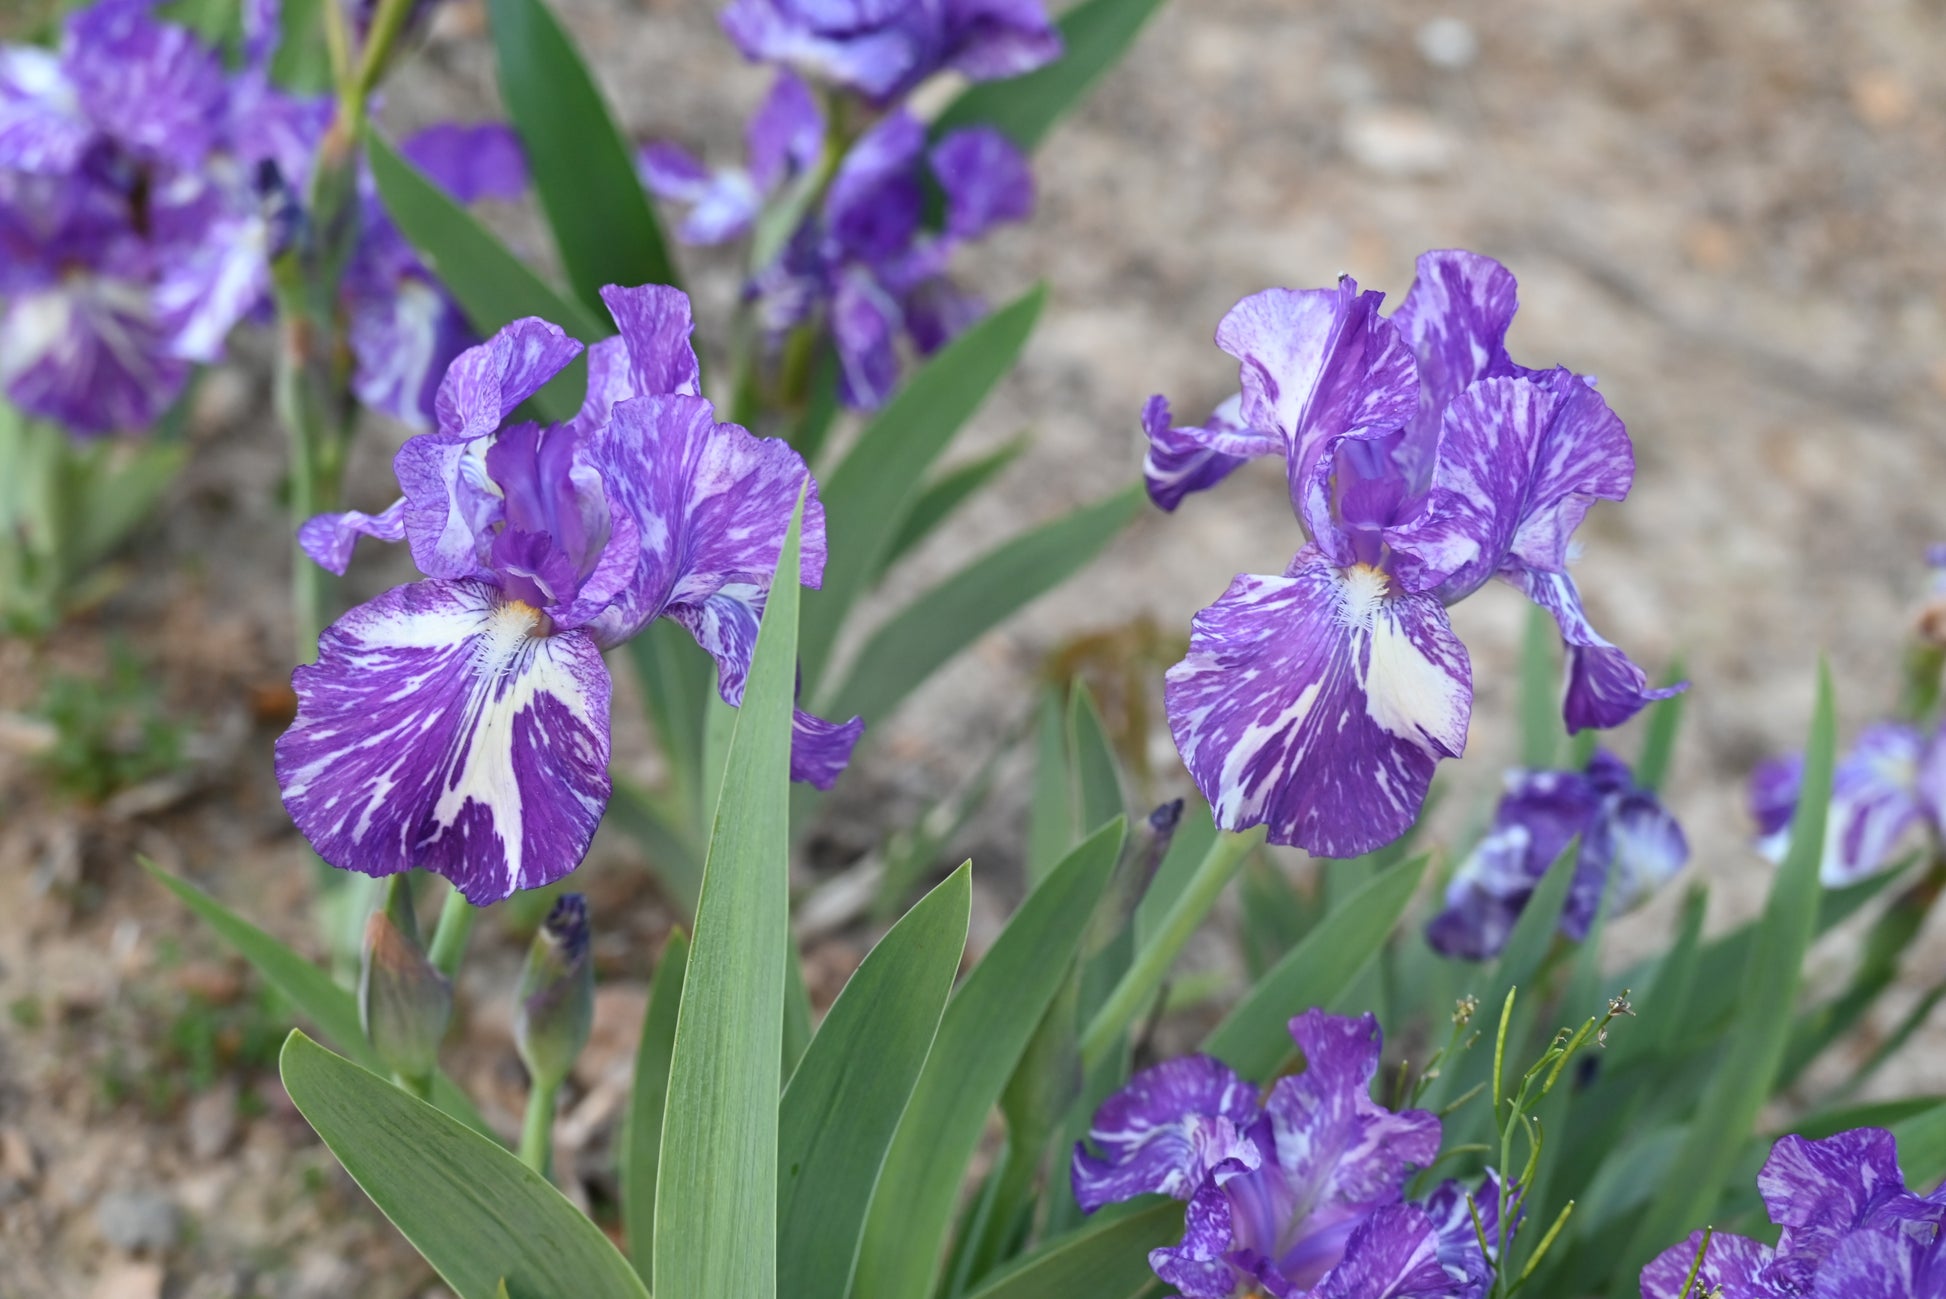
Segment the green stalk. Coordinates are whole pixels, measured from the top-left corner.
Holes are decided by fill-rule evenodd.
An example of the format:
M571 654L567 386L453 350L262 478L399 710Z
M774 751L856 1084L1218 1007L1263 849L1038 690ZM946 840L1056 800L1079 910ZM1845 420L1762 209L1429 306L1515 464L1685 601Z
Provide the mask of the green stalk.
M463 958L473 924L480 911L455 888L449 894L442 908L428 952L428 961L449 980L456 980L457 972Z
M1245 832L1220 832L1191 878L1158 927L1153 939L1142 948L1083 1033L1080 1044L1084 1066L1092 1069L1155 994L1187 939L1198 927L1249 853L1263 841L1265 830L1261 826Z
M545 1087L537 1083L531 1087L524 1117L518 1152L520 1161L551 1182L551 1131L555 1113L558 1083Z

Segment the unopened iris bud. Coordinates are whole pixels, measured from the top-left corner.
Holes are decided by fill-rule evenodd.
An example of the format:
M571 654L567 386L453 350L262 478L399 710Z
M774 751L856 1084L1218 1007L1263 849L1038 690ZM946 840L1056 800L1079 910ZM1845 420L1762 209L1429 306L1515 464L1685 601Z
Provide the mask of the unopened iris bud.
M590 927L585 897L577 892L560 895L533 941L522 973L515 1016L515 1040L536 1091L552 1092L564 1080L589 1036L593 1009L593 969L590 954Z
M1107 893L1097 912L1085 946L1090 956L1105 949L1130 923L1171 845L1184 808L1184 800L1178 799L1159 806L1137 826Z
M371 914L367 924L359 987L360 1023L381 1061L401 1079L423 1088L436 1068L438 1050L450 1020L453 1000L450 982L429 962L421 941L407 876L401 873L387 879L383 904Z

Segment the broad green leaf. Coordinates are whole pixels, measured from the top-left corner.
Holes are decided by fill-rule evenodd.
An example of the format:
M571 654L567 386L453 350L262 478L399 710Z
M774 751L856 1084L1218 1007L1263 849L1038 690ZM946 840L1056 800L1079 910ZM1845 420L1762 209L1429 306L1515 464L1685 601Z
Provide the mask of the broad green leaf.
M1680 733L1687 696L1686 692L1660 700L1650 706L1641 754L1633 773L1637 783L1651 790L1659 790L1667 777L1673 758L1676 741ZM1672 685L1682 679L1684 667L1679 660L1672 668L1663 685Z
M615 332L608 319L561 295L524 264L462 206L455 202L375 134L367 145L369 163L386 211L461 307L474 329L484 338L516 318L535 316L548 320L584 342L594 342ZM585 391L586 362L579 359L534 396L532 403L548 421L566 421L579 410Z
M1557 655L1558 630L1550 614L1537 604L1530 608L1523 642L1518 695L1522 737L1521 764L1532 771L1554 768L1565 728L1560 713Z
M673 1047L658 1176L681 1192L657 1195L652 1288L659 1294L769 1299L776 1294L776 1184L788 933L789 773L799 596L800 499L779 558L729 747L703 879Z
M916 599L868 640L843 686L835 692L826 715L883 718L944 663L1015 612L1083 567L1129 522L1142 501L1141 488L1132 487L1012 539L972 563ZM854 513L838 513L834 506L831 517L847 520L847 530L856 526Z
M1742 1144L1748 1140L1780 1068L1789 1039L1804 955L1813 937L1820 903L1819 870L1831 784L1835 738L1829 668L1821 666L1798 809L1792 824L1790 848L1777 872L1740 986L1739 1007L1726 1048L1731 1067L1719 1069L1701 1101L1664 1192L1653 1199L1628 1248L1618 1258L1618 1276L1627 1277L1658 1250L1708 1221Z
M606 314L598 291L605 285L676 284L664 237L635 170L631 154L585 64L543 0L487 0L502 97L523 144L533 183L549 222L569 280L584 306L598 318Z
M1164 1202L1057 1237L972 1292L968 1299L1133 1299L1155 1280L1146 1258L1151 1249L1176 1243L1182 1235L1183 1207L1176 1202Z
M922 366L868 425L835 470L820 480L820 496L829 518L842 524L831 529L823 587L806 599L800 653L808 693L817 698L831 649L853 603L874 581L928 471L957 432L1016 361L1044 303L1045 288L1037 288L972 326Z
M1030 439L1023 434L989 453L942 472L922 489L891 543L884 566L889 569L947 520L955 510L1012 464L1030 446Z
M1026 871L1030 887L1038 884L1070 849L1076 840L1067 748L1067 734L1059 689L1049 689L1043 694L1035 725L1035 765L1029 813Z
M503 1281L509 1299L650 1299L626 1261L585 1215L516 1157L429 1105L293 1030L279 1059L283 1083L294 1104L357 1183L461 1299L496 1299Z
M1151 16L1160 8L1161 0L1086 0L1063 13L1059 21L1065 47L1061 60L1018 78L973 85L950 103L933 126L935 137L953 129L983 124L996 126L1024 150L1034 150L1058 121L1078 106L1097 80L1121 59Z
M629 1107L619 1158L624 1236L635 1272L646 1281L652 1278L655 1207L659 1159L671 1059L689 949L688 936L679 928L671 932L652 983L636 1058Z
M280 39L272 59L271 76L275 85L287 91L306 96L321 95L331 90L331 75L323 29L324 0L284 0L279 9Z
M256 926L238 916L200 888L167 873L147 859L140 859L148 873L207 923L327 1037L359 1065L376 1071L384 1068L365 1037L354 993L333 981L326 972ZM498 1140L465 1093L443 1073L435 1074L432 1097L434 1104L469 1128Z
M778 1250L780 1285L794 1299L845 1299L872 1190L902 1114L931 1049L964 947L970 906L970 863L963 865L910 910L868 954L831 1009L785 1091L781 1105L778 1180Z
M1068 741L1073 767L1076 824L1085 836L1114 818L1127 814L1116 757L1098 709L1085 682L1077 679L1069 690Z
M938 1035L887 1156L868 1214L851 1299L910 1299L930 1293L945 1253L946 1238L966 1167L978 1144L987 1119L1046 1008L1068 976L1090 914L1106 885L1120 849L1124 826L1115 822L1084 841L1032 892L948 1005Z
M1894 1123L1891 1129L1898 1144L1900 1164L1909 1186L1916 1188L1934 1187L1946 1174L1946 1103L1940 1103L1925 1111Z
M1415 892L1430 859L1423 854L1384 870L1338 908L1265 976L1204 1040L1201 1050L1224 1061L1248 1079L1266 1080L1292 1051L1286 1021L1310 1007L1329 1005L1377 953Z

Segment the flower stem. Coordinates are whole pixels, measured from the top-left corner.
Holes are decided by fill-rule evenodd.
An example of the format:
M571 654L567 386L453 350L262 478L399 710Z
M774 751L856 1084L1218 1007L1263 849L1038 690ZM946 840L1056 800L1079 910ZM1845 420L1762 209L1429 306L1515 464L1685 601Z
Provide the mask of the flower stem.
M518 1151L520 1161L551 1182L551 1133L555 1112L558 1083L544 1086L537 1082L530 1089Z
M1153 939L1141 950L1082 1035L1081 1050L1085 1067L1093 1068L1159 988L1183 945L1199 926L1246 857L1264 840L1265 830L1259 827L1243 832L1225 832L1218 835L1191 878L1162 921Z
M464 954L472 926L479 911L455 888L449 894L442 908L428 952L428 961L449 980L455 979Z

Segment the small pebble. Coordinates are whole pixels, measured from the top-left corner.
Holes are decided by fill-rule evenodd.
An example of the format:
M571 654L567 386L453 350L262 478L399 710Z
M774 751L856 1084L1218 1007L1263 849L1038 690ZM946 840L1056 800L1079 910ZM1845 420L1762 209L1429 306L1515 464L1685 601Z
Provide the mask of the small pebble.
M143 1251L166 1252L179 1241L182 1229L181 1213L169 1199L157 1192L144 1190L111 1191L100 1198L95 1211L96 1226L105 1240L118 1248L132 1252Z
M1472 64L1479 54L1479 40L1472 26L1460 17L1446 16L1427 21L1416 30L1415 41L1420 53L1429 65L1445 70L1460 70Z

